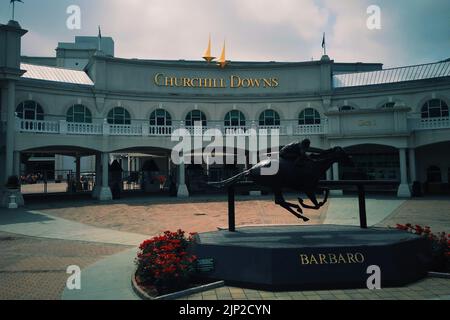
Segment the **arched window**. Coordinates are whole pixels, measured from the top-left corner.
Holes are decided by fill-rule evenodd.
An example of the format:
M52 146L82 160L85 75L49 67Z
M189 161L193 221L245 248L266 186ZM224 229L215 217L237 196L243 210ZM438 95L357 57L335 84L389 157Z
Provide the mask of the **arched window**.
M37 102L30 100L21 103L17 106L16 111L18 117L22 119L29 120L44 120L44 112L42 107Z
M380 107L383 109L390 109L394 108L396 103L394 102L389 102L384 104Z
M246 125L246 120L244 114L240 111L236 110L232 110L226 114L224 123L225 127L241 127Z
M125 109L121 107L114 107L108 114L107 118L107 122L110 124L123 125L127 125L131 124L131 117L129 112Z
M272 110L265 110L260 116L259 121L259 125L262 126L279 126L280 124L280 117L278 113L276 111Z
M439 99L434 99L427 101L423 106L421 110L422 118L433 118L448 117L449 115L449 109L446 103L443 101Z
M172 120L171 116L166 110L162 109L158 109L154 111L153 111L150 116L150 126L171 126L172 124Z
M299 125L308 125L319 124L321 123L321 119L320 115L318 111L312 108L307 108L300 113L299 118Z
M343 112L347 112L350 111L355 110L355 108L351 106L347 105L343 106L342 105L339 109L339 111Z
M434 183L438 183L442 182L442 180L441 171L439 167L435 166L430 166L427 170L427 182Z
M193 110L187 114L185 121L185 125L190 127L191 126L195 126L196 124L196 122L201 122L202 126L205 127L207 126L207 122L205 114L202 111L198 110Z
M79 104L75 104L68 110L67 115L67 122L82 123L92 123L92 116L91 112L88 108L83 105Z

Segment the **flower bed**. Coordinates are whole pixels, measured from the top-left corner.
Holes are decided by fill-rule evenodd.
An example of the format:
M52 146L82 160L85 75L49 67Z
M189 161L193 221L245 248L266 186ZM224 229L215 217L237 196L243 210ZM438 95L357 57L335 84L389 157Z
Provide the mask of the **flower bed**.
M189 253L189 246L192 245L194 233L187 238L184 231L180 230L176 232L166 231L164 234L145 241L139 247L140 250L136 259L137 269L135 277L137 285L151 297L155 297L172 293L203 285L206 282L196 277L196 267L197 257Z
M410 224L403 225L401 224L397 224L396 229L402 230L416 234L424 237L430 241L432 246L432 262L431 271L436 272L446 273L450 273L450 235L444 232L434 234L428 226L424 227L417 225L414 226Z

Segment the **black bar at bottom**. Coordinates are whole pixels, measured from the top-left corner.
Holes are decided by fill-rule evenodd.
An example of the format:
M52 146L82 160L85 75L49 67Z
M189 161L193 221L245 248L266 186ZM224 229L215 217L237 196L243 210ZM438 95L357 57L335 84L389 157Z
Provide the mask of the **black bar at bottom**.
M364 185L358 185L358 190L359 206L360 226L361 228L366 229L367 229L367 224L366 209L365 196L365 192Z
M235 190L234 186L230 186L229 188L228 186L228 217L229 231L231 232L235 232Z

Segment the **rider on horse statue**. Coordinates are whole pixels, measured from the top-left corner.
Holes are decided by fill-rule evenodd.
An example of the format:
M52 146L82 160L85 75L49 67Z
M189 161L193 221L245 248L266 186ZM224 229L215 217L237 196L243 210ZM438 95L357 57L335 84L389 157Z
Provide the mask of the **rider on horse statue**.
M307 152L311 153L317 156L321 154L325 151L324 150L317 148L310 147L311 142L308 138L300 142L294 142L289 144L280 150L279 156L285 160L294 161L296 166L300 167L304 165L308 161L314 161L313 157L307 154Z

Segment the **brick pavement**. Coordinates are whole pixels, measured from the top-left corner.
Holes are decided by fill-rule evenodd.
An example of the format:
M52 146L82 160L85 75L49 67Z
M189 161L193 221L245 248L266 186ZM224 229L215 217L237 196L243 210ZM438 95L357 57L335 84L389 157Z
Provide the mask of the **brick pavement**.
M421 198L408 200L398 208L388 217L377 225L395 227L397 223L402 224L410 223L414 225L430 226L433 232L445 232L450 233L450 199L448 198L443 198L435 199L431 198L427 199Z
M53 205L57 207L41 208L33 204L33 208L47 214L99 227L143 234L152 235L169 230L176 230L180 228L189 232L202 232L215 230L219 227L226 227L228 222L226 197L221 196L212 198L191 198L186 201L182 201L170 198L143 201L138 199L120 200L106 205L90 201L85 201L58 208L58 204ZM236 203L236 225L275 224L295 224L304 223L282 208L274 204L271 197L264 197L255 199L241 198ZM305 210L305 214L312 219L308 224L319 224L323 222L328 205L326 205L318 211ZM299 202L294 198L288 199L293 202Z
M224 287L185 297L179 300L450 300L450 279L442 279L429 277L423 280L405 287L397 288L386 288L379 290L358 289L352 290L337 290L305 291L273 292L232 287Z
M108 245L75 241L51 240L24 236L0 232L0 251L1 255L0 264L0 300L11 299L15 300L30 299L49 300L60 299L65 286L68 275L66 271L68 266L77 265L82 269L108 256L112 255L128 248L120 245Z

